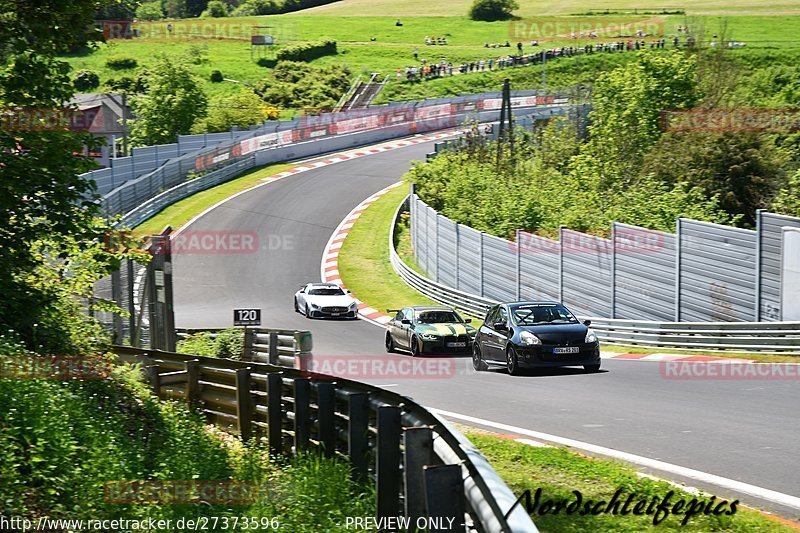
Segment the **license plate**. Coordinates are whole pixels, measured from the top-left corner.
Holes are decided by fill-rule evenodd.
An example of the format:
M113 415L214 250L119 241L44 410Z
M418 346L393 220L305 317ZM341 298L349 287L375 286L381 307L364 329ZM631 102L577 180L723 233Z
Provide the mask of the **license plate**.
M553 348L553 353L556 354L570 354L579 353L580 349L579 347L557 347Z
M337 313L331 313L332 316L338 316L342 313L335 312Z
M448 342L447 345L447 347L457 348L462 347L460 348L466 347L466 342Z

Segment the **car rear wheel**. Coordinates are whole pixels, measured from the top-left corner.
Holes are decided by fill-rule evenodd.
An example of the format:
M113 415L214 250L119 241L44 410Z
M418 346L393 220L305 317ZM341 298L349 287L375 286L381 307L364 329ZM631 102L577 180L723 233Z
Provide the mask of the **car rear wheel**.
M416 357L420 355L420 348L418 338L414 335L411 340L410 347L412 357Z
M473 346L473 355L472 359L473 363L473 366L476 371L483 371L487 370L487 366L482 356L478 343L476 342Z
M396 351L395 348L393 338L390 332L386 332L385 340L385 344L386 352L389 353L393 353Z
M594 364L590 365L584 365L583 367L586 373L595 373L599 371L601 366L600 364Z
M510 346L506 349L507 370L509 375L519 375L520 371L516 352L514 348Z

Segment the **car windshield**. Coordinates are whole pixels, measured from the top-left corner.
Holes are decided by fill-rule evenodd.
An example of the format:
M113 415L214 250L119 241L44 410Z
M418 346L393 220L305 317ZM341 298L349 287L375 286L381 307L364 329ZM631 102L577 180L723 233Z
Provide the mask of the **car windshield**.
M539 304L535 305L520 305L511 309L513 320L518 325L564 324L577 324L579 321L564 306L557 304Z
M331 288L313 288L308 291L308 295L327 295L331 296L338 295L343 295L346 293L342 289L333 287Z
M426 311L418 314L417 319L418 323L428 324L441 323L458 323L462 322L461 318L453 311Z

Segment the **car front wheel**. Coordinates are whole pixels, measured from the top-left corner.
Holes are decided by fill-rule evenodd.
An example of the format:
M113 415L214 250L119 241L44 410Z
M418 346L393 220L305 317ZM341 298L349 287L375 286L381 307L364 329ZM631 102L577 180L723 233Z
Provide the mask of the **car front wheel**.
M516 352L514 348L510 346L506 349L507 369L509 375L519 375L520 371Z
M479 344L476 342L473 346L473 355L472 359L473 363L473 366L476 371L484 371L488 368L482 356Z
M410 347L412 357L416 357L420 355L421 350L420 349L418 338L414 335L411 340Z
M306 304L305 312L305 316L308 318L312 318L309 306Z

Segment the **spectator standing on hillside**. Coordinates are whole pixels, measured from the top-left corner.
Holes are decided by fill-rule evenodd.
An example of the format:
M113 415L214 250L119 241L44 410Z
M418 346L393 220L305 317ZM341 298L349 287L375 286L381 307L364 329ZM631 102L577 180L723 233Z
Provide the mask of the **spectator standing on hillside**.
M414 47L413 54L415 61L418 60L418 51L417 47Z

